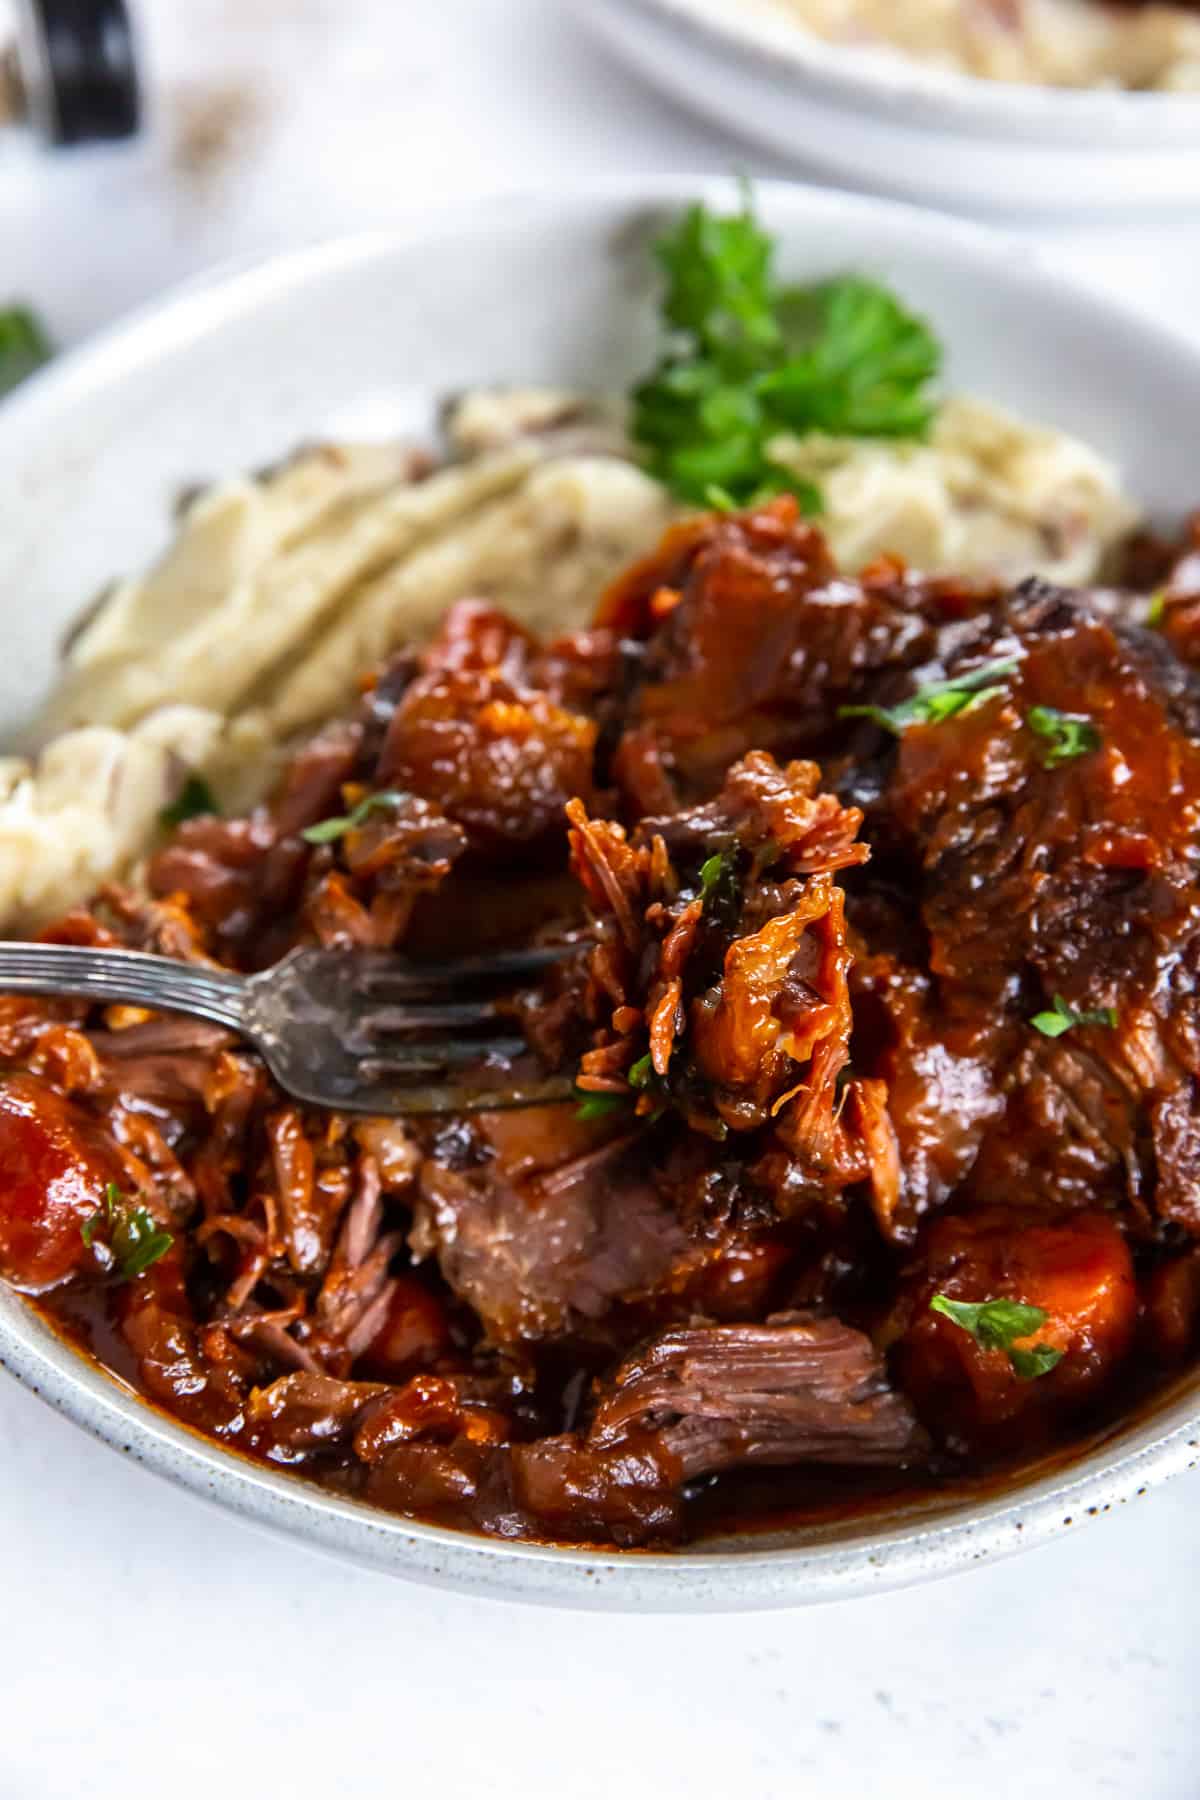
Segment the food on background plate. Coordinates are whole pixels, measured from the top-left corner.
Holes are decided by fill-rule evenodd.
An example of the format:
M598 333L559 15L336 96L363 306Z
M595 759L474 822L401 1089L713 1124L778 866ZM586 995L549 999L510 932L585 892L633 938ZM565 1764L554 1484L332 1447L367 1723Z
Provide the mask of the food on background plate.
M732 11L797 24L832 42L859 49L892 49L927 64L994 80L1064 87L1190 92L1200 89L1200 14L1194 0L910 0L899 6L892 0L724 0Z
M936 391L937 341L890 293L859 277L788 291L749 209L727 221L695 208L666 240L665 349L622 422L598 404L545 393L470 396L455 409L443 466L386 447L320 451L192 500L164 562L107 598L75 638L39 759L15 767L0 823L10 930L60 911L44 936L263 969L298 942L420 957L545 941L569 952L511 1007L531 1067L575 1076L575 1104L425 1121L354 1119L297 1107L230 1033L125 1007L0 998L0 1273L160 1405L221 1441L393 1510L500 1535L644 1546L798 1507L848 1505L1019 1466L1110 1420L1191 1352L1200 1302L1195 987L1200 698L1194 679L1197 550L1141 536L1113 473L1084 446ZM61 849L66 808L80 821L74 862Z

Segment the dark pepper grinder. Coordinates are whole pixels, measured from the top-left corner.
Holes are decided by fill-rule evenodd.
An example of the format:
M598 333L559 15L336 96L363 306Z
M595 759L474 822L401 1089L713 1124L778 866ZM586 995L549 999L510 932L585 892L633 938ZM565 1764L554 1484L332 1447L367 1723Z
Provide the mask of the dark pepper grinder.
M125 0L16 0L17 28L15 40L0 53L0 121L24 120L48 146L65 146L131 137L140 128L141 104L133 33Z

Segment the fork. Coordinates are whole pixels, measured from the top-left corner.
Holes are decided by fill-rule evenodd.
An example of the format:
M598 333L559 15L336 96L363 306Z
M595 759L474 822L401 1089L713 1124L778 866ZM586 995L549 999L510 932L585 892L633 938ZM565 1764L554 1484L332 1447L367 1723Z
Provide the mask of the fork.
M237 1033L256 1049L281 1087L307 1105L380 1115L431 1115L534 1106L571 1099L574 1085L570 1076L516 1078L503 1065L528 1050L522 1037L498 1035L506 1022L495 989L535 976L575 948L567 944L424 964L383 952L295 949L270 969L247 977L219 968L131 950L0 942L0 993L75 996L105 1003L127 1003L204 1018Z

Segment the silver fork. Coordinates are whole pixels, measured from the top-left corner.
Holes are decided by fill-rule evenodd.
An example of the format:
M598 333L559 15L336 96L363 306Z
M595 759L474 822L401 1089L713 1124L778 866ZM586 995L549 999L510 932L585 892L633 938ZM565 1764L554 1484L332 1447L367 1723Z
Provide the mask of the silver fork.
M75 996L105 1003L127 1003L204 1018L239 1034L257 1050L281 1087L308 1105L381 1115L441 1114L529 1106L567 1100L574 1091L570 1076L515 1078L505 1064L528 1049L522 1037L501 1034L506 1023L494 990L535 976L572 949L561 945L422 965L385 953L296 949L268 971L246 977L217 968L130 950L0 942L0 993Z

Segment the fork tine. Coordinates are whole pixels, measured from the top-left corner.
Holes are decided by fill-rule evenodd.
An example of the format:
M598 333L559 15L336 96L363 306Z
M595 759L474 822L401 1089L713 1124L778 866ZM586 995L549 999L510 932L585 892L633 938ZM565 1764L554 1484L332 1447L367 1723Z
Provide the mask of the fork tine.
M556 945L489 955L472 956L439 963L417 964L390 957L375 964L365 963L358 982L360 992L385 998L403 998L406 994L484 981L516 980L537 974L578 950L580 945Z
M528 1046L523 1038L493 1038L474 1041L449 1040L398 1048L373 1056L364 1056L359 1063L360 1072L366 1080L376 1081L432 1074L444 1069L482 1063L491 1058L511 1060L527 1052Z
M430 1117L518 1109L531 1106L565 1103L577 1097L571 1077L553 1077L533 1080L521 1085L516 1079L503 1089L479 1088L466 1083L423 1086L362 1085L350 1098L342 1102L343 1110L401 1117Z
M362 1035L371 1038L377 1035L409 1033L433 1029L445 1029L490 1023L502 1016L494 1001L458 1002L447 1001L442 1003L383 1006L363 1014L360 1022Z
M308 1104L367 1114L440 1114L547 1104L570 1100L574 1079L564 1072L550 1077L538 1068L505 1000L478 988L460 997L447 984L460 980L519 978L557 962L571 946L546 946L496 957L474 956L438 965L408 965L388 955L302 946L269 969L245 978L241 1026L282 1088ZM424 989L421 1005L410 1003Z

